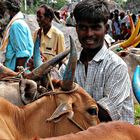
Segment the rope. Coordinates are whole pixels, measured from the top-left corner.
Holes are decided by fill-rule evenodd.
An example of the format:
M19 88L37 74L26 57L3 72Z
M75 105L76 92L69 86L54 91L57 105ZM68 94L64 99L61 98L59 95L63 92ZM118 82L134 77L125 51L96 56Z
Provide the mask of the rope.
M72 93L78 90L79 86L79 85L75 83L75 85L73 89L69 91L62 91L64 90L60 91L62 90L58 91L52 91L46 92L42 94L37 97L36 97L35 101L36 100L44 96L54 95L61 94L67 94Z
M68 119L69 120L74 124L82 131L86 130L75 121L71 118L69 116Z

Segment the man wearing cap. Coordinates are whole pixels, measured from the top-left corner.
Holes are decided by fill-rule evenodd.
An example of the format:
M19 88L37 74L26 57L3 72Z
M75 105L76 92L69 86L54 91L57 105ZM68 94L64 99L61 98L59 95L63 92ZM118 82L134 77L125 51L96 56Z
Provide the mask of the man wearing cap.
M0 60L4 65L12 70L17 71L18 71L17 66L23 66L24 68L26 67L26 63L31 57L33 53L33 42L31 32L28 26L24 20L24 16L20 11L20 0L5 0L4 3L4 4L6 8L5 10L8 11L10 19L9 23L6 28L5 31L1 46L0 51L0 56L1 54Z

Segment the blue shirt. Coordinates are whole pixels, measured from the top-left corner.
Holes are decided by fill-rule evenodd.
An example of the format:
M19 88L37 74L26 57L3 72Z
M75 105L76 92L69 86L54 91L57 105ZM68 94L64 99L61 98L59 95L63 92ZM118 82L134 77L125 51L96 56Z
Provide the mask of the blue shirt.
M15 22L11 25L9 35L9 40L8 45L6 49L6 55L5 66L13 70L17 69L16 68L16 59L18 58L22 58L26 57L26 58L30 59L33 54L33 45L34 47L33 42L31 32L28 26L24 20L22 19L17 19L19 20L13 21Z

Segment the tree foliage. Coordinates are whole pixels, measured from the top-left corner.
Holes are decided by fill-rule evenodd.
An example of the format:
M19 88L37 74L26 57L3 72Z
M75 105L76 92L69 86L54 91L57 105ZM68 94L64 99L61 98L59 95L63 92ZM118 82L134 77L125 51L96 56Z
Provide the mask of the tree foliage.
M57 2L54 7L54 8L58 10L62 7L67 3L66 0L57 0Z
M53 9L58 10L66 4L68 2L65 0L57 0L57 3L54 4L49 1L51 0L34 0L32 4L30 5L28 4L26 12L25 9L25 5L24 0L22 0L22 5L21 10L26 13L28 14L32 14L35 13L36 9L42 4L43 4L43 3L48 5L53 8Z
M140 0L127 0L123 6L124 9L127 10L129 9L131 12L137 14L140 9Z
M119 6L123 6L125 4L124 0L116 0L115 2L119 4Z

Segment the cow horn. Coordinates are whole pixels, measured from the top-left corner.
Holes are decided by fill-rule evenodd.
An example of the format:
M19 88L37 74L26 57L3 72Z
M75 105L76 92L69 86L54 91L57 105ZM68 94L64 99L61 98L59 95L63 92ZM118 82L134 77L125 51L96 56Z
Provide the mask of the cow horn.
M136 47L140 42L140 32L137 37L136 35L136 38L131 42L131 46ZM137 17L140 19L140 16ZM139 22L139 24L140 24L140 23ZM138 29L138 31L139 31L139 30Z
M130 23L131 33L135 30L135 26L134 22L132 18L132 15L128 14L130 15L128 15Z
M73 85L74 87L73 83L75 75L75 71L77 63L77 52L76 47L74 41L70 35L70 47L71 45L70 50L70 55L69 60L64 73L63 78L62 84L61 86L62 90L67 91L71 90L72 88L73 90Z
M50 60L46 62L45 62L38 67L34 69L31 73L25 74L25 76L24 77L28 79L36 80L41 78L48 73L50 69L61 61L69 54L70 50L69 48L64 51L65 52L60 53Z
M15 72L12 70L8 68L1 64L0 65L0 79L5 77L12 76L10 77L15 76L19 75L17 74L19 73Z
M38 34L37 36L34 47L33 60L34 64L34 68L37 68L38 67L43 63L42 60L40 52L40 38Z
M128 40L125 41L120 44L122 48L126 48L130 46L131 46L131 44L134 40L138 34L139 33L140 25L140 16L138 16L138 19L137 24L135 29L132 33Z
M135 70L134 73L132 81L132 86L134 94L139 104L140 102L140 65L138 65Z
M131 44L131 45L135 47L136 46L140 43L140 32L139 34Z

